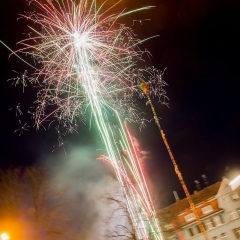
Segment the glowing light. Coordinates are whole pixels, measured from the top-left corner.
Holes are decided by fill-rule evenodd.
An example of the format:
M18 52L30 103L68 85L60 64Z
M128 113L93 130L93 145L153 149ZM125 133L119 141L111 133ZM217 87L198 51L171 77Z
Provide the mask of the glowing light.
M87 47L87 36L86 36L87 34L85 33L81 35L79 32L76 32L73 34L72 35L74 39L74 43L77 48L83 47Z
M1 235L1 239L3 240L7 240L10 239L9 235L6 233L2 233Z
M231 186L232 190L235 190L240 184L240 175L237 176L237 177L232 180L229 184Z

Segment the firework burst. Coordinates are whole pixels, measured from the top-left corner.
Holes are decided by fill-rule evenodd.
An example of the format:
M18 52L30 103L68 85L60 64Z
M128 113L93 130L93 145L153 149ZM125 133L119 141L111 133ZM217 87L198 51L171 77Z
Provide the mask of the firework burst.
M32 37L26 39L19 42L23 47L17 51L32 56L37 63L39 67L30 79L23 73L24 78L17 77L17 82L24 81L24 87L28 80L40 87L35 104L36 110L34 116L37 128L46 120L51 116L57 121L66 125L74 125L75 120L85 121L86 117L87 109L91 103L88 94L91 94L97 98L99 105L109 111L113 109L117 111L129 121L141 123L141 117L139 112L136 107L133 96L136 95L142 97L144 96L138 88L140 78L144 78L148 85L151 89L154 96L158 97L161 101L165 94L162 88L165 84L161 77L161 72L154 68L145 67L140 69L136 67L142 57L147 51L141 51L138 47L142 41L137 39L131 28L119 23L119 18L130 13L122 13L108 15L109 9L100 14L103 5L97 11L95 1L81 0L79 6L68 0L60 2L47 0L45 5L36 0L30 2L42 11L26 14L21 16L33 22L37 27L37 29L30 27ZM55 110L49 112L46 106L54 106Z

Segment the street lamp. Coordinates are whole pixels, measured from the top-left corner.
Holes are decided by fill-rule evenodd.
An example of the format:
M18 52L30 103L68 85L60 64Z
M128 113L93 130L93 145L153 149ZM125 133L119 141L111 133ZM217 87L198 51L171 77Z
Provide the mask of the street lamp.
M6 233L2 233L1 236L1 240L9 240L10 238L8 234Z

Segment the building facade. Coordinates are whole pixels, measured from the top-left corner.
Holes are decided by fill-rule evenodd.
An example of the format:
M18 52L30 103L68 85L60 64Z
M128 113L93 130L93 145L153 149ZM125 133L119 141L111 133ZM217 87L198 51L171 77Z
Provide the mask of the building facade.
M202 234L198 225L194 214L190 208L187 199L177 199L175 203L163 209L159 210L158 215L164 235L166 240L219 240L231 240L240 239L240 186L235 184L233 189L228 178L223 178L223 180L212 185L200 191L194 193L191 197L195 205L196 210L206 231L206 235Z

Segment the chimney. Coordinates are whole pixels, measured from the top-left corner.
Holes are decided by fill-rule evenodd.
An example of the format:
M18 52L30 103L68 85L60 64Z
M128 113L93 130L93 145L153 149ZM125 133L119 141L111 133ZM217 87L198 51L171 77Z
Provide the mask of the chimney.
M194 182L196 186L197 191L200 191L201 190L201 186L199 180L194 180Z
M203 179L204 185L207 187L209 184L207 177L205 174L202 174L201 176Z
M179 201L179 197L177 192L175 191L173 191L174 196L176 201Z

